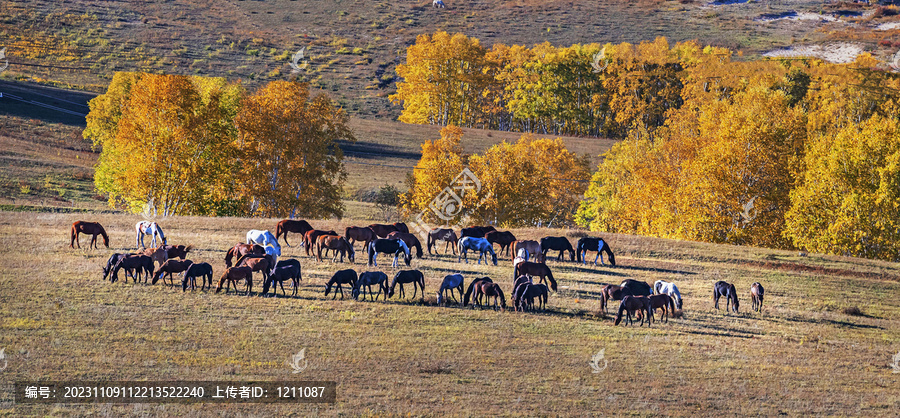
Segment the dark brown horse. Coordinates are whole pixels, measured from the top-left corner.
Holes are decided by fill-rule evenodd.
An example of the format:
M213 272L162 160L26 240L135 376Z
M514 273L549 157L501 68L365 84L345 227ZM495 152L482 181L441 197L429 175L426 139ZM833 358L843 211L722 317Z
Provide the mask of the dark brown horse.
M163 278L163 283L165 284L164 276L168 276L172 285L174 284L172 273L180 273L185 271L194 263L190 260L183 260L169 259L154 272L151 284L155 284L160 278Z
M315 245L319 237L323 235L330 235L339 236L336 232L332 230L324 231L326 230L311 230L306 232L304 236L304 244L307 256L309 256L312 249Z
M286 219L279 222L276 226L276 240L284 234L284 241L286 245L291 246L287 241L288 232L299 233L302 237L309 231L314 229L306 220L294 220Z
M562 261L565 252L568 252L570 256L570 261L576 261L575 251L570 241L566 237L562 236L555 237L549 236L541 239L540 244L544 258L547 254L551 250L560 252L557 257L557 261Z
M122 254L124 253L114 253L109 257L106 265L103 269L103 275L102 280L106 280L110 275L112 271L119 261L130 255L135 255L130 253Z
M267 254L265 255L249 254L242 257L236 262L236 266L240 267L243 266L247 266L251 268L253 272L262 272L263 278L263 283L267 282L270 275L275 268L276 264L274 257Z
M467 306L474 292L476 287L483 283L487 282L488 283L492 283L492 280L488 277L481 277L483 278L474 279L469 285L464 296L463 302L463 306Z
M218 293L227 279L228 283L226 290L227 295L232 282L235 286L236 293L238 290L237 285L237 281L242 280L246 282L246 295L249 297L252 289L252 268L245 266L241 267L228 267L221 277L215 293Z
M497 255L505 250L508 256L511 244L516 241L516 237L509 231L490 231L484 237L492 244L497 244L501 247Z
M138 251L138 254L146 255L152 259L156 264L160 266L164 264L169 258L169 252L162 247L157 247L155 248L147 248L142 251Z
M408 226L405 223L401 222L397 222L393 224L392 224L396 229L398 231L402 233L410 233Z
M365 242L363 248L364 252L368 251L368 247L371 242L377 238L377 236L371 228L367 227L362 227L350 226L345 229L345 234L344 238L352 245L359 241Z
M351 263L355 263L355 252L353 246L343 237L332 235L322 235L317 238L316 243L316 258L320 263L322 260L322 249L329 249L334 250L334 254L332 262L335 262L340 252L340 260L342 263L346 254Z
M547 286L543 284L535 284L526 282L521 284L514 291L519 294L514 298L518 300L518 306L516 306L516 310L526 311L526 309L530 310L534 310L534 299L538 298L538 308L542 310L546 308L549 292Z
M542 284L546 280L550 282L550 287L553 291L557 291L557 284L548 266L543 263L527 262L523 262L516 265L514 269L514 279L523 275L527 275L535 277L540 277Z
M471 226L466 228L462 228L461 231L460 238L466 237L468 236L478 238L484 238L487 233L497 230L492 226Z
M505 296L499 284L490 282L482 282L475 286L474 300L476 305L482 306L481 296L485 296L489 304L491 299L493 299L493 309L498 309L498 299L500 303L499 308L502 311L506 309L506 303Z
M412 283L414 287L414 292L413 299L416 296L418 287L421 287L424 298L425 292L424 288L425 284L423 273L418 270L402 270L397 273L393 279L388 292L387 297L392 298L395 293L396 285L400 285L399 295L400 299L405 297L404 284Z
M657 309L663 309L662 316L663 320L667 323L667 315L674 315L675 307L673 299L669 295L663 294L658 294L649 296L650 306L651 313Z
M608 312L607 307L608 305L608 301L615 300L621 300L625 296L630 295L630 293L626 290L620 286L616 285L605 285L601 290L601 309L606 313Z
M758 282L754 282L751 286L751 295L752 305L751 310L762 313L761 312L764 296L764 289L762 285Z
M111 274L111 282L114 282L118 280L118 270L125 268L125 277L124 282L127 283L128 274L130 272L135 283L139 281L141 276L143 276L145 282L153 270L153 262L151 258L145 255L133 254L129 254L120 259L113 268Z
M75 248L75 244L80 249L80 244L78 237L80 233L93 235L88 249L95 248L100 249L97 245L97 237L98 235L102 236L106 248L109 248L109 238L105 230L101 224L93 222L77 221L72 224L70 240L70 248Z
M391 233L387 237L387 239L399 239L406 243L407 247L411 249L414 248L416 249L416 257L422 260L423 256L423 252L421 244L419 240L416 235L413 234L396 231Z
M427 241L427 247L429 255L432 255L432 247L434 247L437 253L436 244L437 241L445 241L445 255L447 252L447 246L452 247L454 256L457 252L456 245L459 239L453 229L447 228L436 228L429 231Z
M619 324L622 318L622 314L626 312L626 324L633 324L632 315L638 310L641 314L641 327L647 318L649 328L652 318L652 311L650 308L650 301L648 297L644 296L637 296L625 295L620 304L615 320L615 325Z
M516 240L511 245L513 256L513 260L518 253L520 249L524 249L528 252L529 256L537 262L543 263L545 259L542 252L541 247L539 242L532 240Z
M716 309L719 310L719 298L722 296L726 297L726 312L730 304L733 312L738 313L739 303L735 286L731 284L723 281L719 281L714 284L714 304Z
M189 283L193 292L196 286L196 277L200 276L202 280L201 289L202 290L206 289L208 284L208 288L211 289L213 277L213 270L211 265L207 263L194 263L184 272L182 282L182 290L185 292Z
M187 254L193 249L193 245L166 245L162 247L167 251L168 259L176 258L185 259Z
M282 290L283 295L286 295L283 286L284 281L291 280L292 286L292 296L296 296L299 289L299 282L302 278L301 266L298 260L292 259L278 260L275 268L269 276L268 280L264 282L262 295L266 295L270 286L273 288L273 296L277 296L277 292L276 285L280 285Z
M265 249L261 246L257 244L237 244L226 252L225 261L226 267L232 267L232 259L239 259L244 256L250 254L265 255Z
M374 231L378 238L386 238L391 232L398 231L398 229L395 225L387 224L372 224L367 226Z
M338 291L341 293L341 299L345 298L344 297L342 285L346 284L350 285L350 289L355 288L357 283L358 275L356 271L352 269L344 269L336 272L326 285L325 295L326 297L330 293L333 286L337 286L332 298L335 299Z

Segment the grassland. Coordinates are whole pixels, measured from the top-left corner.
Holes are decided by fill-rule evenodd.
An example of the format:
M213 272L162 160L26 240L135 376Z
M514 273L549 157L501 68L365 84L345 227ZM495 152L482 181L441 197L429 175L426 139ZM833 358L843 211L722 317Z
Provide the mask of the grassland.
M900 267L894 263L751 248L616 235L607 236L617 255L618 267L596 267L549 261L561 287L551 298L547 312L521 313L433 305L441 276L459 271L468 278L490 275L509 292L512 264L504 257L497 266L457 263L454 256L436 256L412 261L427 276L425 299L364 302L322 296L326 278L348 264L318 263L295 247L284 250L303 264L303 279L298 297L258 298L202 291L186 292L164 286L100 281L100 268L110 253L131 250L134 216L115 214L47 214L0 212L0 252L5 255L0 277L0 347L4 347L9 366L0 376L5 385L23 379L269 380L320 379L338 382L338 403L331 405L285 407L253 404L213 405L104 405L32 407L11 404L10 391L0 391L0 412L8 416L39 415L357 415L431 414L436 415L585 415L589 414L680 415L842 415L895 416L900 404L891 358L900 348ZM612 318L599 313L598 288L627 279L676 281L685 297L684 316L648 327L613 327ZM189 259L209 262L221 273L224 250L240 240L249 228L274 228L275 219L160 218L172 242L196 245ZM101 221L111 232L111 248L91 251L68 249L67 225L79 218ZM712 309L711 286L717 279L736 283L743 303L739 315ZM769 291L763 314L749 313L748 290L753 281L761 281ZM563 233L573 240L584 233L570 230L514 230L521 239ZM286 365L292 355L305 347L309 368L297 375ZM602 348L609 367L600 373L592 373L590 358ZM335 229L367 221L313 221L315 227ZM862 315L843 313L854 306ZM356 270L369 270L357 259ZM383 259L379 267L393 274Z

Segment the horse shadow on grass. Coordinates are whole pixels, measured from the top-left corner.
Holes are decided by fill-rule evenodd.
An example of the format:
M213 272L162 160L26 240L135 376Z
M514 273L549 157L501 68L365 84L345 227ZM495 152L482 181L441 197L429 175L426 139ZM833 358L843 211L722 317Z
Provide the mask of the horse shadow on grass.
M774 321L778 319L788 322L795 322L813 324L822 324L859 329L872 329L883 330L884 328L880 326L874 325L859 324L842 320L822 319L803 318L793 317L788 317L783 317L769 319Z

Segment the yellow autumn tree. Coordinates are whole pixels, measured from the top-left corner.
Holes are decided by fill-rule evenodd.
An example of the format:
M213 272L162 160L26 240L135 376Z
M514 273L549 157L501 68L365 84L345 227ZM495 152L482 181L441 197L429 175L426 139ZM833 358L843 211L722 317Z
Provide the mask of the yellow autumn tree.
M318 218L343 215L343 206L340 197L346 174L343 167L343 156L338 140L356 140L347 125L348 115L334 105L324 93L311 98L307 84L284 81L273 81L246 98L235 120L238 132L236 143L239 153L238 174L232 179L236 185L238 194L250 215L275 217L300 216Z
M408 179L409 190L401 196L401 205L406 216L416 216L419 212L423 213L423 220L430 222L447 223L457 222L465 214L459 204L448 212L443 205L432 205L436 198L440 198L445 188L450 187L453 181L465 167L466 159L460 143L464 131L458 127L450 125L441 129L441 138L434 140L426 140L422 145L422 156Z

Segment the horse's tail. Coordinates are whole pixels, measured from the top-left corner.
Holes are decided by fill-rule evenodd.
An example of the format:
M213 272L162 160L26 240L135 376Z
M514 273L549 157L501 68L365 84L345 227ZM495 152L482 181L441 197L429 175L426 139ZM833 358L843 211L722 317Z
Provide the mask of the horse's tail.
M279 239L282 233L283 229L283 222L285 221L281 221L277 223L276 228L276 236L275 234L276 240Z
M369 243L368 248L368 265L373 265L375 249L375 241L373 241Z
M517 256L517 250L516 245L518 241L514 240L515 241L512 241L510 245L512 255L512 259L514 262Z
M549 281L551 286L550 286L553 291L557 291L557 283L554 278L551 271L547 267L547 277Z
M426 243L426 247L429 254L430 255L432 255L432 248L435 242L435 241L431 233L427 233Z
M470 283L464 296L463 301L463 306L467 306L469 302L474 289L475 285L481 281L480 279L476 279L471 282Z
M234 248L230 248L226 253L224 260L227 268L232 266L231 261L234 256Z
M70 235L70 247L74 249L74 244L76 239L77 233L77 222L76 222L72 224Z
M669 307L670 316L673 316L675 311L675 304L674 299L671 295L666 295L667 297L667 303Z
M192 244L185 246L184 252L185 254L191 251L194 247Z
M580 263L580 262L584 261L582 259L582 252L584 247L585 241L584 237L578 240L576 247L576 261Z

